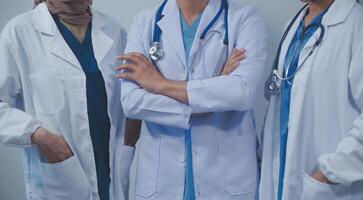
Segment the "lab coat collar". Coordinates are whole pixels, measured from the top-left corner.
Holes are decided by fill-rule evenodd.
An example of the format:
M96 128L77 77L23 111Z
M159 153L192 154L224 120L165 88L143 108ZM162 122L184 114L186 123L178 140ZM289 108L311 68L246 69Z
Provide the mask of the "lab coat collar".
M98 63L98 66L101 67L102 65L101 63L106 56L109 50L110 50L113 45L114 41L107 33L104 29L107 25L108 23L105 17L100 13L92 8L93 19L92 20L92 41L96 59Z
M332 26L337 25L346 21L350 13L354 6L358 2L355 0L335 0L335 1L331 6L329 10L326 14L324 18L322 23L326 26Z
M34 9L33 14L33 21L35 29L42 33L55 38L52 45L52 53L57 56L81 70L83 70L79 62L59 31L45 3L41 3ZM93 16L92 21L92 40L94 48L96 60L98 60L98 66L112 46L113 40L105 34L102 28L106 26L107 22L104 16L92 8L91 13L92 11Z
M33 11L33 16L32 16L35 29L45 34L54 36L57 29L56 25L45 3L42 3L35 7ZM100 29L108 24L107 23L107 22L103 16L95 10L96 9L91 8L91 11L93 15L92 23L93 29Z
M41 3L36 7L34 8L32 17L33 19L34 28L42 33L53 36L56 29L56 25L50 13L47 8L47 7L45 3Z
M325 29L325 33L323 38L322 41L323 42L328 38L329 32L329 28L332 26L338 25L345 22L348 17L348 16L356 2L356 0L335 0L335 1L331 6L328 11L323 18L322 25L323 25ZM304 50L300 53L304 56L308 56L304 54L307 54L313 47L313 46L318 39L321 33L321 29L318 29L307 43L304 48Z
M157 23L160 28L162 32L162 36L163 36L171 43L179 58L185 67L187 66L186 63L182 33L180 21L180 13L178 5L176 1L177 0L169 0L165 6L165 7L162 14L163 18Z

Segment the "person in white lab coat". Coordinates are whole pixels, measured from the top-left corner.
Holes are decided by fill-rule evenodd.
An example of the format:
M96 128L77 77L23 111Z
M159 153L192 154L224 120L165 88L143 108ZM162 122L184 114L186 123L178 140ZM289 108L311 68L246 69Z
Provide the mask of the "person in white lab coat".
M271 94L263 132L262 169L260 189L260 199L306 200L363 200L363 54L363 7L355 0L305 0L307 6L290 22L291 26L287 28L287 34L276 61L277 72L281 78L288 78L280 82L281 86L280 91ZM306 28L310 24L321 24L321 27L315 25ZM274 84L268 84L271 88L276 88Z
M133 146L137 139L137 123L129 120L127 134L132 134L124 142L125 121L120 100L120 85L112 68L118 65L117 55L124 50L126 43L126 34L122 27L109 17L91 8L91 0L60 1L47 0L46 2L37 2L34 10L20 15L11 20L2 31L0 38L0 141L7 145L24 149L24 161L26 196L28 200L127 200L128 192L129 170L134 152Z
M154 199L161 200L182 199L189 200L198 199L219 200L236 199L253 200L257 198L259 178L256 150L257 146L255 121L252 106L255 101L255 95L265 69L267 35L264 24L254 7L242 6L233 1L217 0L169 0L136 16L131 28L125 53L119 58L127 62L116 69L123 71L118 75L122 80L122 91L121 98L126 117L144 120L138 148L138 160L135 195L135 200ZM157 29L161 30L159 45L163 48L164 56L154 66L147 56ZM157 23L154 30L155 18L159 18ZM154 62L158 55L150 57ZM228 48L223 45L227 38Z

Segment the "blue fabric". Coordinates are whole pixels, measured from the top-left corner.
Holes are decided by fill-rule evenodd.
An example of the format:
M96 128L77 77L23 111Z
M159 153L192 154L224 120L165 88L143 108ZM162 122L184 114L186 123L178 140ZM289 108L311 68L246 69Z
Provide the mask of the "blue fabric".
M280 124L280 164L279 173L278 196L278 200L282 199L284 175L285 171L286 154L286 150L288 137L288 125L290 109L291 92L292 86L293 78L289 81L282 81L281 86L281 93ZM284 75L287 69L289 70L287 77L294 74L298 67L299 60L299 56L304 47L319 27L315 26L313 28L309 28L304 36L303 33L305 28L304 19L301 21L297 30L289 47L287 54L285 58L284 67ZM311 24L320 24L325 12L324 12L312 19Z
M184 196L184 200L195 200L195 196L194 181L193 174L192 153L192 146L191 131L186 129L185 134L185 148L186 166L185 185ZM190 52L200 21L201 17L201 13L190 26L188 24L182 15L181 16L181 26L186 60L188 60ZM186 76L187 74L188 70L188 66L186 70Z
M110 178L109 153L110 127L110 122L107 109L107 99L105 85L103 77L99 68L94 54L91 34L92 24L89 24L83 43L80 43L68 28L63 24L59 20L56 16L53 16L60 32L78 60L86 76L86 83L87 105L91 139L92 140L95 159L99 194L101 200L109 200Z

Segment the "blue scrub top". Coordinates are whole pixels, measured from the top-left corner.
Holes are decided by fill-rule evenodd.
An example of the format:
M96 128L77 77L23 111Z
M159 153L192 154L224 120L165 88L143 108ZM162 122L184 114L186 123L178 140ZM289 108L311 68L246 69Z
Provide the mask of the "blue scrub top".
M92 141L95 159L99 194L101 200L109 200L110 178L109 153L110 127L110 122L107 109L107 99L104 80L96 60L93 49L91 33L92 31L92 23L89 24L87 30L83 43L80 43L69 29L54 15L53 17L60 32L78 60L86 76L86 83L87 105L91 139Z
M290 109L291 92L292 86L293 78L289 81L282 81L281 86L281 96L280 121L280 161L279 176L278 195L278 199L281 200L283 191L283 185L285 169L286 155L286 149L288 137L288 125ZM316 25L314 28L309 28L303 36L303 32L305 28L305 24L304 23L305 17L304 17L299 26L297 30L289 47L287 54L285 58L284 67L284 75L287 69L289 70L288 75L289 76L293 75L296 71L298 67L299 59L300 54L306 44L314 34L318 28ZM324 12L312 19L311 24L320 24L325 13ZM307 12L305 16L309 14Z
M184 200L195 200L194 180L193 175L192 152L191 130L187 130L185 134L185 148L186 166L185 185L184 196ZM190 52L200 21L201 17L201 14L195 19L193 23L189 26L182 14L180 16L182 33L184 46L184 50L186 58L186 60L188 60ZM188 70L188 66L186 70L186 76L188 71Z

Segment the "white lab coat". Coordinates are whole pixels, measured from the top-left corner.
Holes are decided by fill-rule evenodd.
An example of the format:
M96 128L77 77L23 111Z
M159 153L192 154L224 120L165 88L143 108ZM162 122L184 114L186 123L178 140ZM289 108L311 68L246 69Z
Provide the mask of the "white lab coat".
M289 130L286 159L286 167L284 183L283 199L288 200L359 200L363 199L363 59L363 7L354 0L336 0L324 17L322 23L326 30L325 35L321 44L296 75L294 81L291 94L291 106L288 126ZM277 199L279 159L279 126L280 96L272 96L269 105L264 127L262 171L260 190L260 199L265 200ZM279 68L281 73L287 51L291 41L304 14L302 13L290 31L283 45L279 61ZM329 180L339 184L331 185L321 183L311 178L312 173L319 169L324 173ZM300 54L300 64L310 51L320 34L320 29L312 37Z
M24 164L27 198L29 200L99 200L93 149L90 134L87 111L85 75L79 63L60 33L45 4L40 4L34 10L21 15L10 21L3 30L0 39L0 101L0 141L10 146L24 148ZM119 81L115 78L113 68L117 65L116 58L118 54L123 52L126 41L126 33L115 21L93 9L93 15L92 40L97 61L105 81L105 86L108 99L108 109L111 125L110 151L111 181L111 199L122 200L127 196L128 184L128 171L133 155L133 149L123 146L124 128L125 121L120 100L120 88ZM52 164L44 163L36 146L31 144L30 135L39 127L43 127L64 137L74 153L73 157L60 163Z
M158 63L158 69L166 78L174 80L185 80L185 69L187 65L191 66L192 59L197 52L194 73L190 71L190 80L187 87L189 100L189 106L165 96L150 93L143 89L133 82L123 81L121 85L122 91L122 102L125 113L128 117L145 120L142 130L138 152L139 153L136 180L136 200L150 199L155 200L170 200L183 198L185 175L184 134L186 129L191 128L192 138L194 181L197 199L220 200L232 199L237 200L255 199L258 187L258 170L256 154L256 130L252 107L257 89L264 71L266 55L266 31L263 23L255 8L249 7L242 7L233 1L229 1L229 33L230 45L228 49L230 53L234 47L247 49L247 57L231 75L227 76L213 77L223 45L224 28L223 13L209 32L203 45L198 51L199 36L219 10L221 0L210 0L203 13L189 57L189 64L185 59L179 10L176 0L169 0L163 12L164 17L158 24L162 31L161 41L166 56ZM147 56L151 41L157 7L142 12L136 17L129 34L127 47L125 53L140 52ZM223 58L222 67L227 58Z

